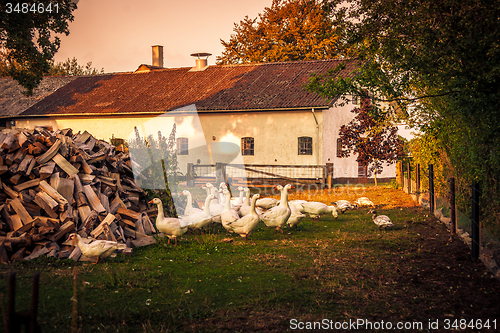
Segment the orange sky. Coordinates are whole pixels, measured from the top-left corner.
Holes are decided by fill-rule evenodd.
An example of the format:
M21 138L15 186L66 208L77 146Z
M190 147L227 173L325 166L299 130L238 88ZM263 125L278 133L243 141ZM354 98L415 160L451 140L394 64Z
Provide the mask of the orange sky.
M272 0L190 0L186 1L172 0L83 0L78 2L78 9L74 12L75 20L69 25L70 36L61 36L61 47L55 57L57 63L76 56L79 65L85 65L88 61L92 61L92 66L99 69L104 68L105 72L117 72L134 71L141 64L151 64L151 45L164 45L164 66L169 68L194 66L194 58L190 57L190 53L201 52L212 53L208 64L215 65L215 57L221 54L223 48L219 39L228 41L233 30L234 23L238 23L247 15L253 19L267 7L271 6Z

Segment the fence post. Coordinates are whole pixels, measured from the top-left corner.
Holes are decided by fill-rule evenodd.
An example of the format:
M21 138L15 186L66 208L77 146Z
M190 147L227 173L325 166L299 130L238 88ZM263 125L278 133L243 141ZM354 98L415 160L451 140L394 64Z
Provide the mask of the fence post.
M327 185L328 189L331 189L332 185L333 177L333 163L326 163L326 167L327 181Z
M217 162L216 165L216 183L217 185L221 183L222 182L227 183L226 166L226 164L225 163Z
M472 259L476 260L479 258L480 250L480 232L479 209L479 183L472 183L472 204L471 229L472 227L471 234L471 243Z
M403 163L401 160L399 163L399 167L400 181L402 190L404 191L404 178L403 167Z
M434 212L434 202L435 204L434 197L434 176L433 165L431 164L429 164L429 197L430 209L430 213L433 214Z
M455 194L455 178L451 177L449 181L450 193L450 207L451 227L451 232L452 234L456 234L457 226L456 215Z
M416 167L416 190L418 196L420 193L420 164L417 164Z
M408 188L408 194L411 194L411 172L410 163L408 163L407 166L407 172Z

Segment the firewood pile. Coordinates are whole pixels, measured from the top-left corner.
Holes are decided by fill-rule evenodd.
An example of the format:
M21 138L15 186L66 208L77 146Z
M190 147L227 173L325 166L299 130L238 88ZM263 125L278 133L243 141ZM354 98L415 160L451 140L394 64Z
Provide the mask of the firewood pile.
M50 127L37 127L32 130L3 130L0 134L0 263L35 258L43 255L56 258L70 258L74 260L88 260L68 239L69 235L76 232L84 238L104 239L116 241L127 245L126 253L131 253L133 247L148 245L156 242L152 234L155 230L148 216L155 210L148 210L144 192L134 181L129 154L121 148L95 138L87 132L73 134L71 129L53 131Z

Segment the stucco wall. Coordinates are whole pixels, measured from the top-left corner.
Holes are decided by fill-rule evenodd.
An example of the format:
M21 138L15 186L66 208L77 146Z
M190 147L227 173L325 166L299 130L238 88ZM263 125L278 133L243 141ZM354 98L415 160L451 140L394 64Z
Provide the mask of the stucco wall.
M16 121L16 128L32 128L39 125L51 125L55 129L72 128L74 132L87 131L97 138L108 141L112 136L127 140L135 138L135 126L143 138L151 135L157 139L159 130L163 136L168 137L175 121L177 128L176 137L188 137L190 154L178 156L182 173L185 172L187 163L192 163L209 164L222 161L213 159L215 148L209 143L222 142L231 142L238 146L238 154L242 137L254 137L255 156L234 156L233 163L257 164L316 165L318 160L321 164L321 149L318 157L317 134L316 122L310 109L305 111L255 112L246 113L208 114L188 113L184 115L171 116L167 114L156 117L108 117L102 116L97 119L81 117L75 118L55 118L23 119ZM313 145L313 155L298 155L298 139L301 135L312 137ZM316 112L317 121L321 124L322 118L321 112ZM323 139L320 129L319 140Z
M322 164L330 163L334 163L334 178L356 178L358 175L358 164L356 161L357 155L352 155L345 158L341 158L337 157L337 140L339 137L339 131L341 126L348 123L354 118L355 114L350 111L357 106L349 102L342 106L338 105L323 112L323 125L322 129L323 135L323 155ZM388 166L384 162L382 174L376 176L379 178L391 178L396 176L396 164L392 164Z
M32 128L38 125L50 125L57 129L72 128L74 132L87 131L97 138L108 141L113 136L127 140L135 138L134 126L143 138L151 135L157 139L159 130L163 136L168 137L175 121L177 128L176 137L188 137L189 143L190 155L178 155L181 172L185 172L188 163L212 164L216 162L229 162L241 164L312 165L334 163L334 178L355 178L359 175L356 157L342 158L336 157L336 144L340 127L352 120L354 114L350 112L354 106L349 103L347 105L334 107L322 112L318 110L314 111L319 125L319 142L323 142L318 154L317 138L318 134L315 119L311 110L297 111L198 114L195 112L173 115L134 117L113 117L101 116L97 118L46 118L17 120L16 127ZM313 145L313 155L298 155L298 139L301 135L312 137ZM242 137L254 137L255 156L242 156L239 148ZM227 142L234 143L236 149L224 155L216 154L217 147L211 143ZM395 177L396 169L395 165L384 166L384 172L377 177Z

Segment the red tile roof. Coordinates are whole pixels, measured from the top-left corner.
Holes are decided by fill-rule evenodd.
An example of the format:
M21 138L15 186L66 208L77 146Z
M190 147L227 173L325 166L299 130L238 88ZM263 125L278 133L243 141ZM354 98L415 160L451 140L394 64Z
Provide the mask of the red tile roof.
M311 108L329 107L333 103L315 94L304 91L304 87L312 73L321 74L345 62L346 68L339 73L343 76L353 76L356 69L356 63L352 60L319 60L317 61L306 61L236 65L223 65L209 66L206 70L190 72L190 68L164 69L141 73L120 73L79 77L23 112L21 116L52 115L156 113L162 113L195 103L198 112L213 112Z

